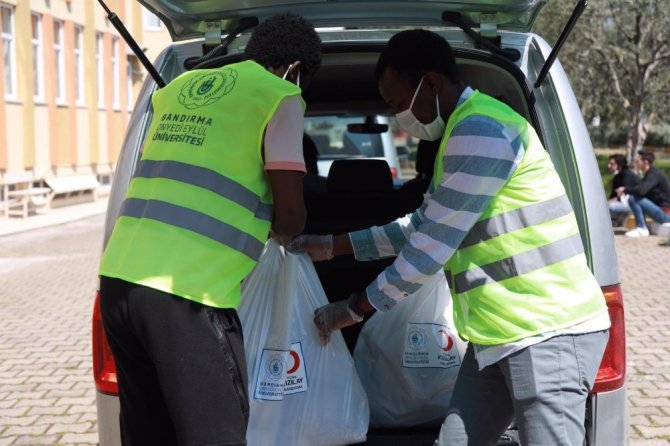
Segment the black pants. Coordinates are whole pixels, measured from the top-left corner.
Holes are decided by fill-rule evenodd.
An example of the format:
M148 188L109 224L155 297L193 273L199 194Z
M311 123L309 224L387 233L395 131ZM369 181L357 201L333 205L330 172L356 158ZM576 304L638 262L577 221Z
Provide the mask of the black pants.
M118 374L121 415L120 416L123 446L178 445L244 445L249 413L246 366L241 326L235 310L208 307L164 292L112 278L101 277L100 300L103 322L109 344L114 355Z

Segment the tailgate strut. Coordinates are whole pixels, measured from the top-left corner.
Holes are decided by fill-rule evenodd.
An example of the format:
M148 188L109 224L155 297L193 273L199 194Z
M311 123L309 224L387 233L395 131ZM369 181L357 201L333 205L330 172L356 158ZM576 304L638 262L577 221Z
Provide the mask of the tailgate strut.
M589 2L586 0L578 0L577 4L570 18L566 24L559 37L557 42L548 57L540 72L534 85L534 88L538 88L542 84L555 60L559 52L576 23Z
M148 59L137 43L127 30L116 14L109 9L103 0L98 0L101 5L107 13L107 17L112 24L123 38L148 72L154 80L159 88L165 87L166 83L153 65Z

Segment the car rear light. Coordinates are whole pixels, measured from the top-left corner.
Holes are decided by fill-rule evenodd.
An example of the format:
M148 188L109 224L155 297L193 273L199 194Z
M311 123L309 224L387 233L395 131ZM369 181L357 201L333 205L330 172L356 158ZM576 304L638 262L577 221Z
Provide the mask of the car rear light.
M104 330L100 311L99 296L99 291L95 299L93 314L92 329L93 370L96 387L99 392L112 395L118 395L118 387L116 369L113 356L110 348L107 342Z
M620 388L624 385L626 374L625 328L624 320L623 297L620 285L615 285L602 288L607 305L611 321L611 326L609 332L609 338L595 382L592 393L596 393L610 391Z
M397 168L393 167L390 167L391 174L393 179L397 179L398 177L398 172Z

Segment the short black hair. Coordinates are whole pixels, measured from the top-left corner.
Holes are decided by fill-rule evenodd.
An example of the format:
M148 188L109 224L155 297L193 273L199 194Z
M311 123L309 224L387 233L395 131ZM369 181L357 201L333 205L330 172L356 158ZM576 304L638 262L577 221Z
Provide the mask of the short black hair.
M297 60L301 61L300 70L303 75L314 75L321 64L321 41L312 24L300 16L291 14L282 14L270 17L260 24L254 31L245 49L245 58L251 59L267 68L277 68L283 66L287 66Z
M648 161L651 166L654 163L655 159L655 155L653 152L644 150L640 150L639 149L638 154L642 160Z
M626 157L624 155L620 154L613 154L608 158L614 160L620 170L624 170L624 169L628 168L628 161Z
M454 55L448 42L442 37L435 33L421 29L414 29L400 32L394 35L388 42L380 54L376 67L376 81L380 80L387 68L391 68L417 81L428 71L434 71L442 74L453 83L460 82L460 77Z

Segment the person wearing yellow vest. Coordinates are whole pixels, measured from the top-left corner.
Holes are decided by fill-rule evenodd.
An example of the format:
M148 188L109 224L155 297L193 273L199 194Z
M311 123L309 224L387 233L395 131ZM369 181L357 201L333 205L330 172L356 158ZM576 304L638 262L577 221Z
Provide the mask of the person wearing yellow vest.
M444 268L454 301L454 320L460 336L469 342L437 445L494 445L515 418L523 445L582 445L584 437L585 405L607 343L610 320L603 295L587 264L575 216L562 184L532 125L502 102L464 85L449 44L437 34L423 30L407 30L394 35L380 54L376 71L380 94L396 114L399 125L416 137L426 140L441 140L432 181L420 209L385 226L333 236L301 235L288 248L309 253L314 261L326 260L341 254L354 254L358 260L397 256L396 260L364 291L316 310L315 322L325 343L332 331L360 322L367 311L390 311L396 303L416 291L431 276Z
M240 302L240 283L254 268L270 233L284 243L302 231L306 214L302 197L302 184L305 168L302 152L304 104L299 83L315 74L321 62L321 42L312 25L299 16L286 14L269 18L255 29L246 47L244 61L217 68L196 69L181 74L152 95L153 116L133 178L100 263L100 302L104 328L116 362L121 410L120 421L123 445L245 445L249 412L246 366L240 322L236 310Z

